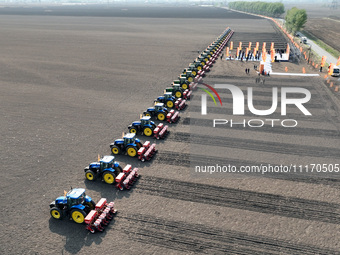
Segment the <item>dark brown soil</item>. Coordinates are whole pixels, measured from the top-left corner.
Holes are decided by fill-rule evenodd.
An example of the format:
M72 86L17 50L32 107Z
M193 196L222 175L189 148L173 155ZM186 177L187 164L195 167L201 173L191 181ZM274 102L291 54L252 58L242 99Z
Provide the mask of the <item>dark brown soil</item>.
M162 14L168 18L155 18L162 10L155 9L143 18L115 17L76 14L44 15L20 11L15 13L21 15L0 15L0 42L2 55L0 60L1 170L2 209L0 215L3 221L0 254L199 254L337 254L340 250L338 239L340 202L338 178L321 175L316 177L271 175L266 178L193 177L193 164L228 162L236 165L266 163L280 164L309 163L338 163L340 133L338 104L319 78L301 78L269 77L264 85L258 85L256 100L260 105L271 100L271 86L298 86L310 88L313 98L309 105L314 115L299 119L301 126L293 131L282 128L257 130L245 129L212 128L206 125L200 115L200 92L195 92L187 110L181 113L181 122L170 126L170 135L165 141L156 141L159 151L152 162L141 163L126 156L117 156L122 165L129 163L140 168L142 176L132 190L120 192L113 187L100 182L85 181L83 168L97 158L97 154L110 154L109 144L127 130L127 126L145 110L198 54L203 50L228 26L237 32L240 40L256 41L276 32L269 21L214 8L185 9L189 16L170 18L169 13L185 12L176 8ZM90 234L84 227L66 219L57 222L49 216L49 203L71 187L86 187L87 194L97 201L102 197L115 201L119 213L104 233ZM245 65L252 69L252 63L229 62L218 60L204 81L210 84L223 83L254 87L255 71L248 76L244 74ZM230 110L209 106L210 113L219 118L230 118ZM227 106L231 106L230 95L222 93ZM302 69L301 65L289 64L289 69ZM299 111L293 111L290 117L299 116ZM198 17L200 13L206 15L205 20ZM81 13L73 8L72 12Z

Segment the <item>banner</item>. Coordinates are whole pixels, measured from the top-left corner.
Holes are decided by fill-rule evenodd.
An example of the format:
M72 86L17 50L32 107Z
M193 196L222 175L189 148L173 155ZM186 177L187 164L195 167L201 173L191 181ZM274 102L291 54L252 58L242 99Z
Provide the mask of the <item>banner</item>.
M249 47L248 45L249 51L251 50L252 42L249 42Z
M271 62L274 62L275 60L275 53L273 48L271 51Z
M242 47L242 42L239 42L239 48L241 51Z
M287 48L286 53L289 61L290 47L288 42L287 44Z
M326 60L326 56L322 56L322 58L320 66L323 67L324 67Z
M266 51L266 42L263 42L262 51Z
M328 74L330 75L334 74L333 73L334 64L332 62L329 67Z
M230 44L230 50L233 50L233 41L231 41Z
M271 45L271 50L274 50L274 42L272 42Z
M259 47L259 42L256 42L256 51L258 51Z
M238 46L236 53L236 57L238 58L240 49L239 48Z
M338 66L339 68L340 64L340 55L337 61L336 66Z
M229 47L227 47L226 50L226 57L229 57Z

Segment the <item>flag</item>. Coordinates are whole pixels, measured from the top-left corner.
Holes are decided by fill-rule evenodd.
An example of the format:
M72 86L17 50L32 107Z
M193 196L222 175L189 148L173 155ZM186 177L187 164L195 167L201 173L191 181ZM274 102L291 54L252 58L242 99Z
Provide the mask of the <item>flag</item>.
M226 57L229 57L229 47L227 47L226 50Z
M320 66L323 67L324 67L326 59L326 56L322 56L322 58Z
M230 44L230 50L233 50L233 41L231 41Z

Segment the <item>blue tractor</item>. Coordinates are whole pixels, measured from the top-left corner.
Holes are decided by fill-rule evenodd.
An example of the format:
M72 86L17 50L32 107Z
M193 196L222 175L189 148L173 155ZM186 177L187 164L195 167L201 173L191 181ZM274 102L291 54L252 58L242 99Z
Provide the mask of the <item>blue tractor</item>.
M113 156L104 156L103 158L98 160L100 162L93 162L88 166L84 169L86 179L90 181L94 181L97 177L102 178L103 181L108 184L112 184L115 182L115 178L122 172L122 168L119 164L118 162L114 161L115 157Z
M172 92L166 92L165 91L164 96L161 96L156 99L155 102L163 103L165 104L167 108L173 108L175 105L176 99L173 95Z
M66 190L64 196L59 197L54 201L50 205L50 212L51 216L55 219L61 220L64 216L68 215L75 222L80 224L84 222L86 216L91 210L95 209L95 203L90 197L85 194L85 189L81 188L75 188L66 193Z
M134 157L137 156L137 153L140 148L143 147L143 146L140 140L137 138L135 133L128 133L121 139L116 139L110 146L112 153L116 155L124 153L124 154L127 153L130 157Z
M156 103L154 107L150 107L142 114L145 116L155 117L157 119L161 121L165 120L167 116L168 112L167 108L164 107L164 103Z
M128 127L130 133L141 133L146 136L148 136L148 137L153 135L153 132L156 127L155 123L149 119L151 119L151 117L149 116L145 116L141 118L140 121L135 121L130 125Z

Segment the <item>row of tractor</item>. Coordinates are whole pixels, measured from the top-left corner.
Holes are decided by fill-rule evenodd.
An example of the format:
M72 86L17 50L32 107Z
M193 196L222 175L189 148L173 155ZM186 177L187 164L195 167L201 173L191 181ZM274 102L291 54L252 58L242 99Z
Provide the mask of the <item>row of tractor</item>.
M192 93L201 82L203 78L213 65L234 32L228 28L190 64L188 68L184 69L178 78L172 82L170 87L165 88L163 95L156 98L153 106L146 109L140 116L140 120L132 122L128 127L128 133L122 135L122 139L117 139L109 145L112 155L98 157L98 162L92 162L84 169L85 177L88 181L94 181L98 179L108 184L114 185L118 190L129 190L139 176L139 172L138 168L133 168L128 164L123 169L115 159L114 155L123 154L132 157L136 157L142 162L151 160L156 153L156 144L148 141L143 142L135 136L140 135L157 139L163 139L170 133L168 124L177 123L180 118L179 112L187 107L187 101L192 97ZM110 222L116 212L114 206L114 202L107 202L106 198L101 198L97 204L90 197L85 194L85 189L80 188L76 188L64 193L64 196L60 196L50 204L50 214L55 219L61 219L65 217L72 219L75 223L86 223L86 229L92 233L103 231L105 226ZM153 120L160 121L157 125Z

